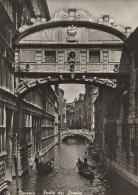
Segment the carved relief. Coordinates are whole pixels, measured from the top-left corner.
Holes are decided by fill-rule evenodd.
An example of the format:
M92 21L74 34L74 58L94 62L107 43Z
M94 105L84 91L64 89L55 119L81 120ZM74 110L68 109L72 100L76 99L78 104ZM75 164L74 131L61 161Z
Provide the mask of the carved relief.
M72 50L73 51L69 51L68 56L68 61L70 65L70 71L73 72L74 72L74 68L76 59L76 52Z
M47 22L45 19L46 18L41 18L39 22L36 19L32 18L31 20L32 24L30 25L26 25L26 24L19 28L19 32L22 32L34 26L39 25L46 23L49 23L54 21L69 20L75 20L80 21L78 20L85 21L89 21L89 22L102 24L108 26L109 26L118 30L127 36L131 35L130 34L130 27L125 28L121 26L117 25L119 26L112 25L114 24L114 20L112 17L111 19L109 15L104 15L97 21L95 21L91 14L85 10L83 9L77 9L79 10L73 9L60 9L51 17L50 21Z
M76 11L76 19L80 20L84 20L92 22L96 22L90 14L85 10L82 10L80 9Z
M23 87L27 87L28 89L29 85L29 80L27 80L26 76L25 78L21 79L23 78L20 78L20 81L17 88L19 89L19 88Z
M77 33L77 28L75 26L71 25L69 28L68 26L67 33L69 36L75 36Z
M68 27L67 30L67 41L77 41L77 35L76 37L77 33L77 27L76 27L72 25Z
M52 17L50 21L64 20L65 20L69 18L69 13L67 9L61 9L57 11Z
M96 22L93 18L86 10L81 9L75 10L77 9L70 9L68 10L64 9L60 10L62 9L58 10L55 14L51 19L50 21L65 20L75 19L76 21L76 19L79 20L83 20L92 22Z

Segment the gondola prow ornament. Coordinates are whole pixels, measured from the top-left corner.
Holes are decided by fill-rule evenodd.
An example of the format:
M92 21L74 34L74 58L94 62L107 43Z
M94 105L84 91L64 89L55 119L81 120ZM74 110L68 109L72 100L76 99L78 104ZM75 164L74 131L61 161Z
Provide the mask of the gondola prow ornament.
M74 69L76 57L76 52L74 51L69 51L68 56L68 61L70 65L70 71L73 72L74 72Z

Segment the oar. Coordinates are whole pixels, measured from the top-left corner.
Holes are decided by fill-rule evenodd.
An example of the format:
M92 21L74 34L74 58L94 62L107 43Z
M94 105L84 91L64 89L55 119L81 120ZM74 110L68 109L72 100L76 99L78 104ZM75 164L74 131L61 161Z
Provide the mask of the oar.
M77 166L77 165L72 169L74 170Z
M54 169L52 170L57 174L58 174ZM53 167L55 167L54 164Z
M57 175L58 173L57 172L53 170Z

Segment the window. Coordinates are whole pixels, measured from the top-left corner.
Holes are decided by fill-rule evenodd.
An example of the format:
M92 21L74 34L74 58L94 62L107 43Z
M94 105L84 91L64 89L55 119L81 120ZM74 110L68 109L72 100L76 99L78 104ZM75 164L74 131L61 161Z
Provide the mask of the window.
M89 51L89 62L100 62L100 51Z
M79 108L79 114L81 114L81 108Z
M0 130L0 153L4 151L4 129L2 127Z
M4 111L3 107L0 107L0 126L3 126L4 124Z
M136 154L136 127L133 125L131 125L130 128L130 147L131 153Z
M45 51L45 62L48 63L55 63L56 61L56 51Z
M29 129L25 129L27 130L26 135L26 140L27 144L30 144L31 142L31 130Z

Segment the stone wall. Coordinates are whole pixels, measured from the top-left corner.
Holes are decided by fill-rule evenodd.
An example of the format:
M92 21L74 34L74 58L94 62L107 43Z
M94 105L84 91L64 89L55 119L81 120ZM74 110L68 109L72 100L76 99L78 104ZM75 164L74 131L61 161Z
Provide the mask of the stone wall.
M95 117L96 123L95 132L96 130L96 140L100 150L101 158L103 159L104 163L109 165L111 161L113 167L117 170L134 184L138 186L138 70L137 66L138 62L137 58L138 46L137 38L138 32L137 28L128 39L125 44L124 51L126 56L121 63L125 66L127 62L129 65L129 75L123 79L124 84L117 89L111 90L107 89L100 89L99 95L95 103L96 113Z

